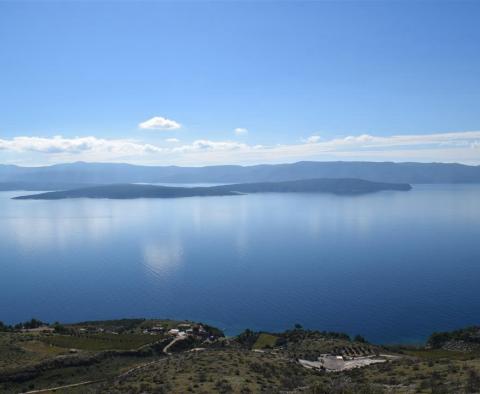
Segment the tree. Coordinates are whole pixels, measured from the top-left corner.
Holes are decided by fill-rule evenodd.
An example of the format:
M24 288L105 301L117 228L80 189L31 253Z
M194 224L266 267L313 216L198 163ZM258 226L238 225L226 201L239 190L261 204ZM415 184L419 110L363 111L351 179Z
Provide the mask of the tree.
M68 330L63 325L58 322L55 322L53 325L53 327L56 333L66 333Z
M354 341L356 342L367 343L369 342L362 336L358 334L354 337Z
M33 318L29 321L24 323L23 326L26 329L34 329L42 326L45 323L37 319Z

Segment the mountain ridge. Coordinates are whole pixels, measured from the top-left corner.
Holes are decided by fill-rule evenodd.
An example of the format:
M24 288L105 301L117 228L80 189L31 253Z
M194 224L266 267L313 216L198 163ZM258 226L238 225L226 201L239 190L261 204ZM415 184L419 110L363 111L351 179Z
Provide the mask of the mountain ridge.
M124 163L91 163L79 162L40 167L24 167L0 165L0 183L22 183L30 187L48 183L55 191L55 184L75 183L88 185L118 183L240 183L273 182L320 178L356 178L376 182L386 182L415 184L444 183L480 183L480 166L471 166L455 163L423 163L407 162L401 163L389 162L337 161L333 162L301 161L296 163L274 164L263 164L250 166L228 165L197 167L163 166L141 166Z

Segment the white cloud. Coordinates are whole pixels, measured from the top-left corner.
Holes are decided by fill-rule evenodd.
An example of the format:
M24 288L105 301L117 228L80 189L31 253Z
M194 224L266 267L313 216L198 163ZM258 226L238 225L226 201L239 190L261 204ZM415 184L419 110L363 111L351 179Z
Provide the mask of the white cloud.
M179 143L180 141L179 139L175 138L169 138L164 140L167 142L170 143Z
M421 161L458 162L470 164L480 164L480 131L402 135L382 137L371 135L353 135L327 140L310 137L297 144L269 145L251 145L236 141L216 141L201 139L185 144L169 139L175 146L162 147L140 141L125 139L104 139L91 136L70 138L59 136L49 138L43 137L17 137L10 139L0 139L0 160L5 163L45 164L49 162L65 162L78 160L91 161L122 161L143 164L172 164L187 165L275 163L302 160L349 160L400 161Z
M139 129L156 130L173 130L181 128L181 124L173 120L158 116L156 116L143 122L138 125Z
M321 139L321 137L317 135L313 135L305 139L300 140L305 143L316 143L320 141Z
M467 143L480 137L480 131L469 131L467 132L458 132L444 133L428 134L406 135L402 135L383 137L379 137L366 134L355 136L348 136L342 139L334 139L329 142L338 145L351 145L356 146L360 145L364 147L379 147L410 146L443 144L441 145L457 145L463 143Z
M248 134L248 129L244 128L239 127L241 128L236 128L234 131L235 134L239 136Z

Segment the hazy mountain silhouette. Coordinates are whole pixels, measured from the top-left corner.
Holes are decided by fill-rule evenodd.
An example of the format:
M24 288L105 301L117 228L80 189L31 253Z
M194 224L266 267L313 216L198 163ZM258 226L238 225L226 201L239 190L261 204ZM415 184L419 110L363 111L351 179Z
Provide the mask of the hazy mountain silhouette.
M189 167L166 166L162 167L107 163L85 163L81 162L43 167L23 167L0 165L0 183L9 183L23 186L24 190L56 190L65 189L64 184L89 185L119 183L236 183L273 182L304 179L325 178L355 178L378 182L411 183L480 183L480 166L470 166L458 164L432 163L355 162L303 162L288 164L241 166L227 165L223 166Z

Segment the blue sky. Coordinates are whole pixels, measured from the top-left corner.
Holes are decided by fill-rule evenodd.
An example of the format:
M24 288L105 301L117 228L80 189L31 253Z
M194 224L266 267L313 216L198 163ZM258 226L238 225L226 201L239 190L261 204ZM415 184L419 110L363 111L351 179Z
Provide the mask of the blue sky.
M81 160L184 165L225 164L248 164L302 160L356 160L441 161L480 164L480 3L455 1L298 2L237 1L195 2L126 1L118 2L80 1L0 1L0 162L33 165Z

